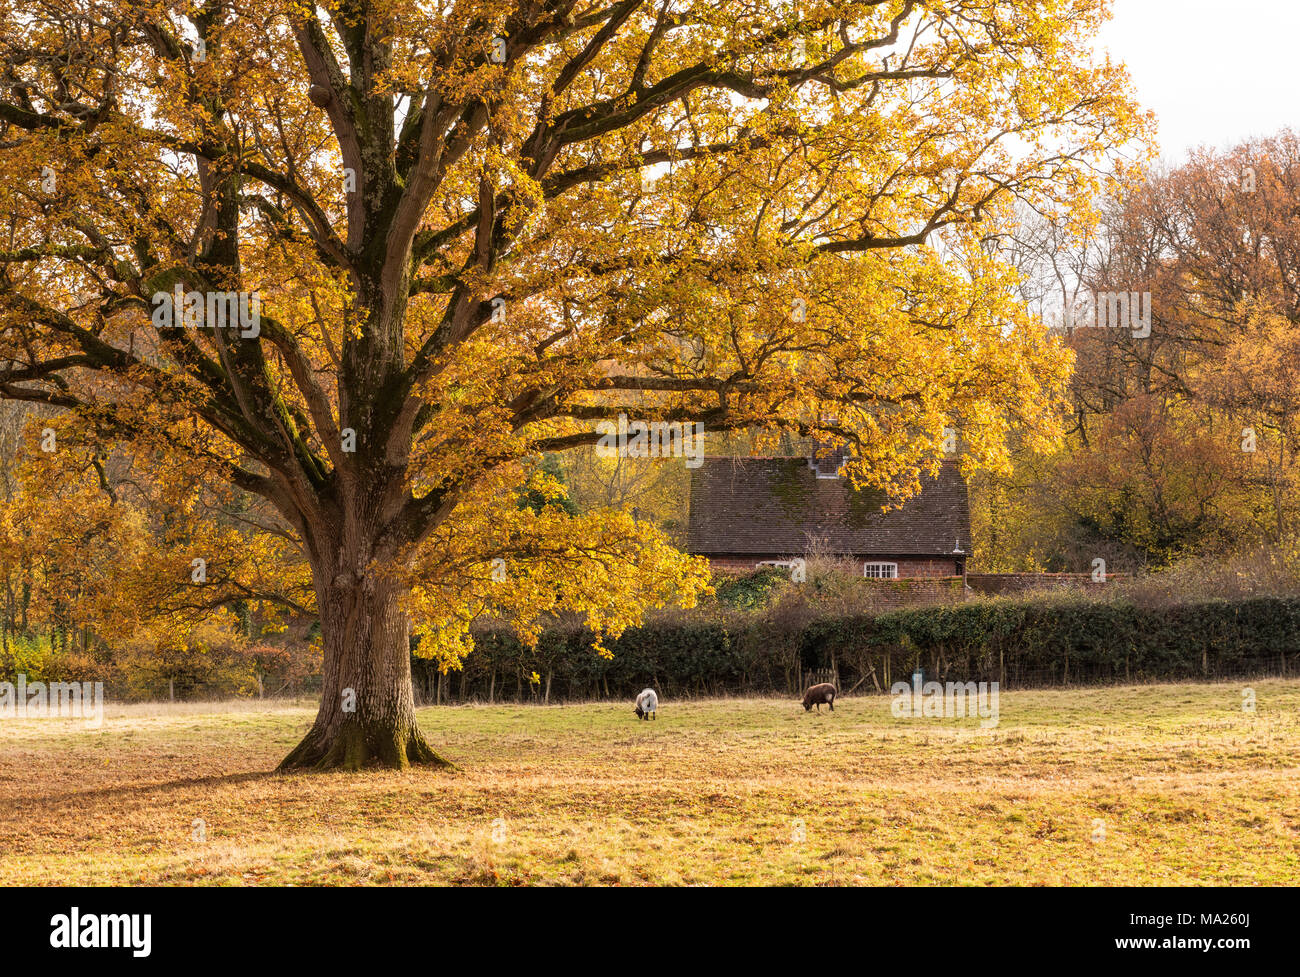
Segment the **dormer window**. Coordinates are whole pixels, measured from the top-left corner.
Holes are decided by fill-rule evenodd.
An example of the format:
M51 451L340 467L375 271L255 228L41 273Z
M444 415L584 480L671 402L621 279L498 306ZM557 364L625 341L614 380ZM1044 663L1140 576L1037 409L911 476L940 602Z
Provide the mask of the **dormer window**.
M849 453L846 445L833 445L819 438L814 440L813 446L809 460L809 465L819 479L838 479L843 468L849 460ZM823 418L823 423L835 423L835 418Z
M810 464L818 479L838 479L840 475L841 464L836 461L830 461L830 466L825 469L815 461Z

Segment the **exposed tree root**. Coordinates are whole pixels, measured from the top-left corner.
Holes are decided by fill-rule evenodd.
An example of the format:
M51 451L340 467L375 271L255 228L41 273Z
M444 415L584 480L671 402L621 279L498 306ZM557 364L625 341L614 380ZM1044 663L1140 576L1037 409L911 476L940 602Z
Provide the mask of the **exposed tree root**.
M346 723L331 736L324 736L314 727L303 740L278 766L279 771L302 770L328 771L333 770L358 771L364 768L406 769L412 765L430 766L458 770L457 766L434 750L417 727L367 730L355 723Z

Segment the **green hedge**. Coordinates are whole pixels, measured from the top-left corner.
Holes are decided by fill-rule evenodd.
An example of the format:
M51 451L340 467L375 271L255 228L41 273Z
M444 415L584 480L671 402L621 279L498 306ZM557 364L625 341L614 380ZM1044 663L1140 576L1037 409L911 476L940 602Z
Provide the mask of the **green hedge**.
M810 670L836 669L842 690L875 691L923 669L927 680L1000 681L1004 687L1228 677L1267 672L1294 673L1300 662L1300 597L1261 597L1235 602L1217 601L1144 608L1128 603L1079 600L991 601L900 610L869 617L818 618L787 626L758 613L732 615L724 621L681 619L652 623L605 642L614 658L604 659L591 650L591 635L579 629L547 631L534 651L524 647L509 631L482 630L464 669L443 678L443 701L532 700L549 699L629 698L646 685L675 697L732 694L796 694ZM417 684L427 701L435 700L439 680L433 663L413 658Z

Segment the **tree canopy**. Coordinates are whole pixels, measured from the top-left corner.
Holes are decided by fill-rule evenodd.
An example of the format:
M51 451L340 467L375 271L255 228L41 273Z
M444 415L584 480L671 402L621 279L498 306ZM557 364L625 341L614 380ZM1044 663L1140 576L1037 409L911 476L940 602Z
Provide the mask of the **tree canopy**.
M1094 56L1090 42L1108 10L1104 0L656 0L477 0L470 2L219 0L1 0L0 161L0 396L60 409L64 444L147 449L159 464L264 500L266 530L289 535L309 567L323 628L326 691L316 729L293 762L406 762L432 756L414 730L399 652L411 616L428 652L453 665L468 649L467 622L484 607L506 608L524 623L562 605L589 613L596 627L623 628L649 603L694 600L705 574L654 529L611 510L573 518L557 507L515 505L520 481L555 487L535 458L597 441L595 422L619 416L703 423L709 433L819 434L851 445L854 478L902 494L939 463L946 428L958 427L969 464L1004 465L1008 431L1043 444L1055 437L1069 356L1017 298L1015 272L987 248L1023 205L1082 227L1112 151L1146 133L1122 69ZM353 713L329 702L344 688L358 693Z

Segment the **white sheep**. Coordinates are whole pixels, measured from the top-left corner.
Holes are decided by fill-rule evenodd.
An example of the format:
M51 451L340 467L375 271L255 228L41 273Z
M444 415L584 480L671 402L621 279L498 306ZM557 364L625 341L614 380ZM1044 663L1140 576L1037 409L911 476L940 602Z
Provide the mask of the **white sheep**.
M636 698L635 712L639 719L657 719L658 696L653 689L646 688Z

